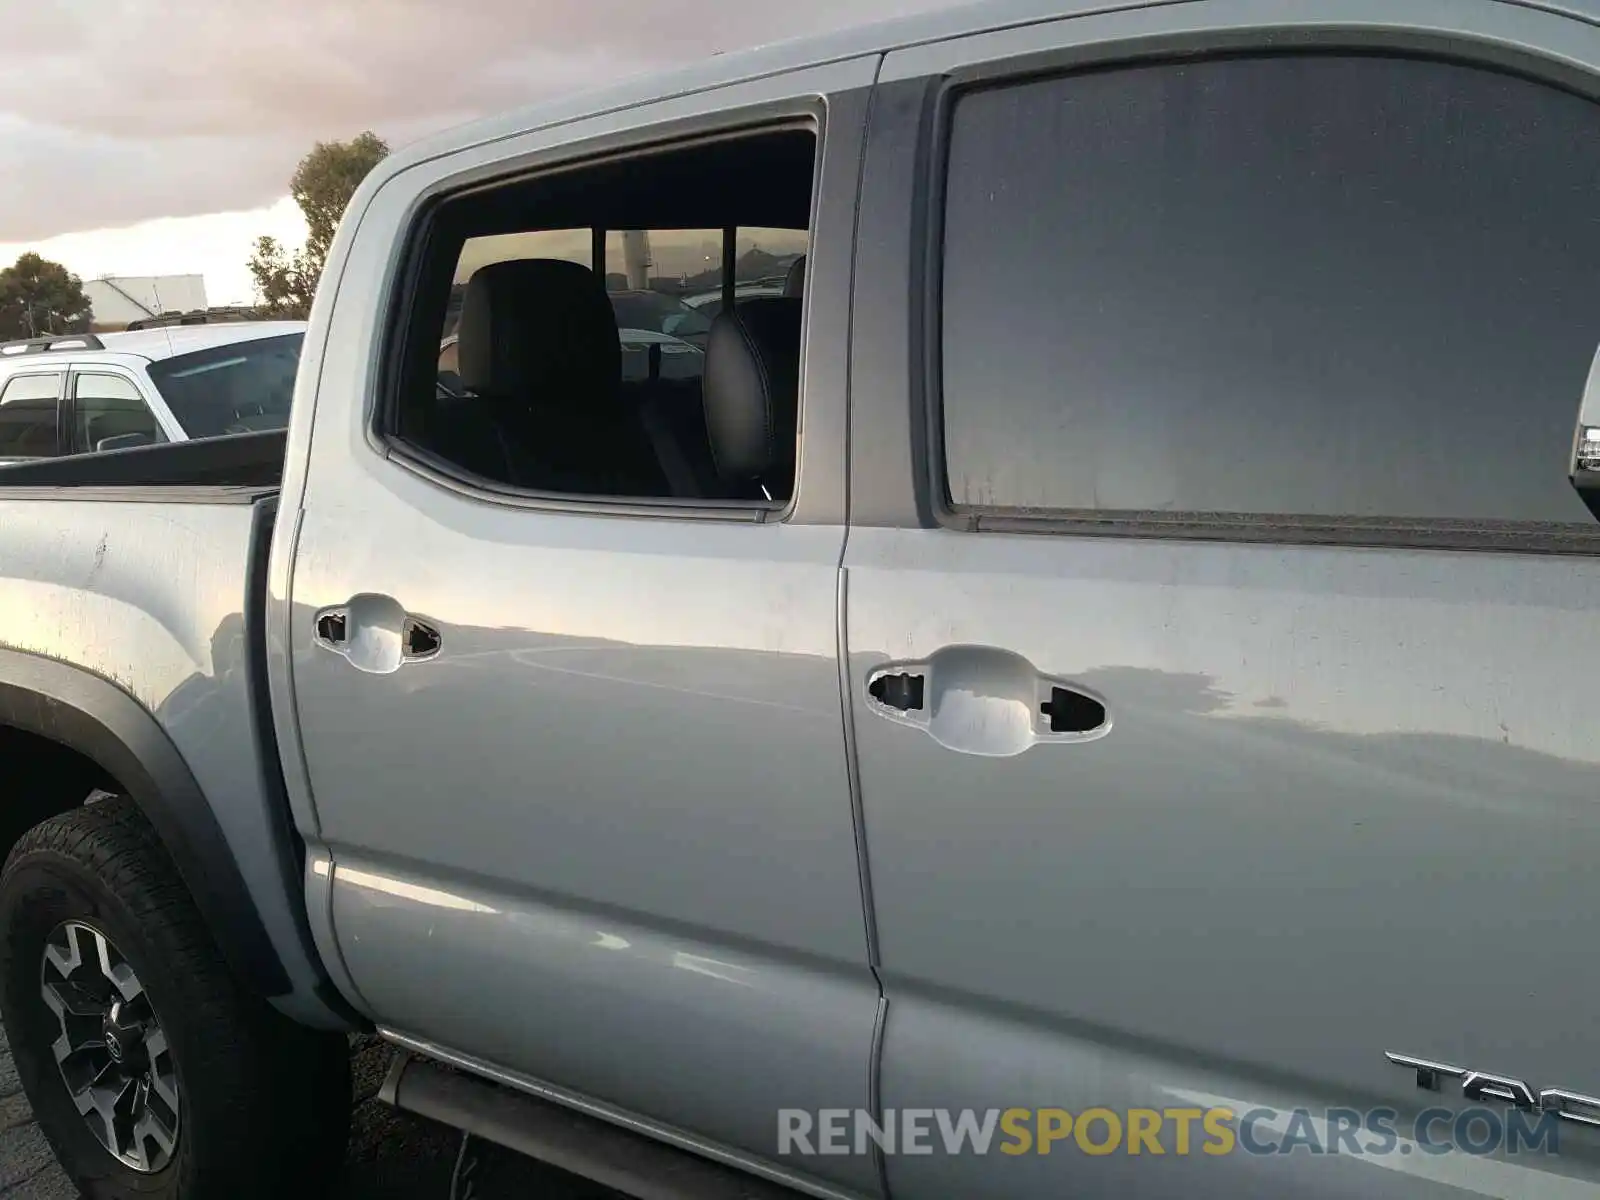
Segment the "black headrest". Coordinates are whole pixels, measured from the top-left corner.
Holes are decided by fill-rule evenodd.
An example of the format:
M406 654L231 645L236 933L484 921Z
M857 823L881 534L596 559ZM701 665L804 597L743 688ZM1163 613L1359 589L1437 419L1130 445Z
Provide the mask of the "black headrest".
M745 300L714 318L706 347L703 383L703 399L707 429L718 474L725 480L763 481L775 498L783 498L791 487L797 426L802 305L795 297L769 297Z
M459 323L458 368L463 385L482 395L538 400L591 402L597 396L615 395L621 379L621 352L615 315L602 281L587 266L566 260L530 259L495 263L476 270L465 289Z
M807 260L807 255L801 254L793 261L788 269L783 288L783 296L797 298L802 297L804 289Z

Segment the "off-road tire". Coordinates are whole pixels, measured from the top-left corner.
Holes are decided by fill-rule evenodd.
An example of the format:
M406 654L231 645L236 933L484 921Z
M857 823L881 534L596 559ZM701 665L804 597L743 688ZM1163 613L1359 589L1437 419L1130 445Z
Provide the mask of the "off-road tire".
M28 1099L63 1168L88 1200L247 1200L321 1195L327 1190L342 1161L350 1110L348 1043L343 1037L308 1030L287 1020L234 977L151 826L130 800L112 797L53 818L27 832L11 852L0 879L0 1003L9 1044ZM176 1144L165 1167L147 1174L114 1158L75 1106L51 1048L63 1027L40 993L45 940L66 921L82 922L104 933L142 982L170 1048L180 1099Z

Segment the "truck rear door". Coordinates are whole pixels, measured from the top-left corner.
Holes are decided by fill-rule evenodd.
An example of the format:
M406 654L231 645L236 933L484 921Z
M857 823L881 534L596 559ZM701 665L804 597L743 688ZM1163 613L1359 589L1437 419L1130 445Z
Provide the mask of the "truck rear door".
M299 817L311 847L312 908L348 988L395 1041L759 1170L775 1170L778 1110L866 1107L880 994L870 970L838 668L838 577L844 537L845 376L851 240L872 57L497 140L428 161L380 188L345 263L325 350L315 345L318 411L292 562L293 704L306 765ZM730 498L619 492L620 467L590 483L583 466L624 445L582 441L589 416L619 395L621 341L603 279L622 230L650 231L662 274L717 261L724 227L765 226L739 243L810 253L809 296L783 303L787 370L739 374L769 393L741 426L774 467ZM387 395L370 394L376 314L400 310L426 376ZM861 1195L878 1187L872 1158L795 1159L785 1167ZM470 395L434 391L450 291L462 287L460 369ZM400 249L425 258L414 282L388 271ZM691 390L674 414L692 428L702 397ZM560 484L528 482L545 465L562 472ZM500 437L471 440L482 413ZM796 478L797 402L806 430Z
M1275 7L1223 2L1155 7L908 50L888 58L868 143L853 338L852 527L846 555L848 670L880 964L888 1004L881 1093L892 1120L918 1111L930 1152L887 1156L895 1197L1280 1197L1595 1196L1600 1032L1583 1007L1600 980L1586 931L1600 896L1600 739L1588 664L1600 654L1600 530L1565 478L1578 403L1600 334L1600 107L1570 86L1594 90L1600 35L1591 25L1492 3L1397 3Z

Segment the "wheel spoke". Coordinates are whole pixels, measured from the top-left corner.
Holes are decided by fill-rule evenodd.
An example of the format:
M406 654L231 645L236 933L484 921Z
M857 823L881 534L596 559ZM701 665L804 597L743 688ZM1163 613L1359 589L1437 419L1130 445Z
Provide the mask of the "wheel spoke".
M170 1156L175 1148L176 1140L174 1131L167 1126L154 1107L148 1107L135 1126L133 1132L135 1145L142 1150L147 1140L155 1143L162 1155Z
M111 946L107 938L97 930L90 930L89 935L91 939L91 952L93 960L102 975L108 980L112 980L112 951Z
M69 924L64 927L61 941L57 943L54 937L45 946L45 961L64 979L70 976L82 965L83 957L78 938L80 926Z
M98 1047L103 1048L103 1025L104 1009L70 982L56 983L45 982L41 986L41 994L47 1006L56 1016L62 1034L52 1044L52 1051L65 1076L78 1069L73 1060L83 1052Z
M87 1115L92 1110L98 1110L104 1104L112 1104L127 1082L108 1058L105 1064L86 1082L74 1088L68 1086L71 1096L80 1113Z
M124 1001L131 1001L143 994L143 989L135 974L108 939L97 930L91 930L99 972L111 985Z
M143 1154L143 1145L133 1136L141 1105L140 1098L145 1086L140 1081L128 1078L119 1092L112 1106L114 1143L118 1151L129 1155L137 1169L150 1170L149 1165Z
M80 1097L75 1097L79 1110L90 1122L92 1127L97 1121L101 1128L100 1136L103 1144L120 1158L124 1153L125 1140L121 1137L123 1125L121 1111L125 1097L130 1097L134 1086L133 1080L122 1080L110 1086L86 1089Z
M92 1018L98 1022L104 1015L107 1007L69 981L58 983L45 982L41 987L41 993L46 1003L59 1018L67 1016Z
M179 1104L176 1075L172 1067L166 1036L159 1027L153 1027L145 1036L145 1047L150 1065L150 1074L153 1092L167 1107L175 1118Z
M147 994L137 980L137 976L133 976L133 985L138 988L137 994L130 998L123 999L122 1012L125 1020L154 1026L154 1013Z
M144 993L142 984L130 966L124 962L116 965L110 978L111 982L125 1003L130 1006L142 1000Z
M90 1025L87 1020L81 1021L74 1020L71 1024L63 1021L61 1034L52 1045L52 1050L58 1063L64 1071L69 1070L69 1062L84 1051L105 1049L99 1021Z
M88 1087L105 1084L108 1071L115 1071L116 1066L103 1042L97 1041L76 1046L63 1056L58 1054L58 1062L62 1076L68 1087L74 1094ZM52 1049L60 1050L61 1038Z

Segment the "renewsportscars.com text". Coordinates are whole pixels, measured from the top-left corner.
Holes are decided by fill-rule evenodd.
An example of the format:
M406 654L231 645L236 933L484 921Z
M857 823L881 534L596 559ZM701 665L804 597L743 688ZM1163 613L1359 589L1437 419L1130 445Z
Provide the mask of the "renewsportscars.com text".
M1462 1109L1429 1108L1404 1123L1398 1110L1229 1108L1089 1108L1075 1113L1064 1108L1016 1108L1001 1110L889 1109L879 1117L862 1109L778 1110L777 1146L779 1155L866 1155L876 1148L891 1155L1023 1155L1061 1153L1138 1156L1315 1155L1371 1156L1462 1153L1476 1155L1558 1152L1559 1122L1553 1114L1479 1107Z

